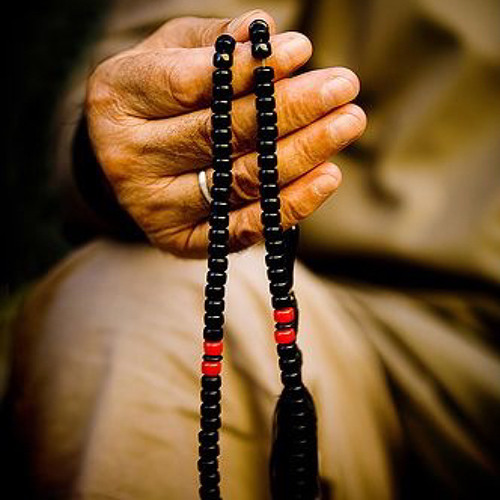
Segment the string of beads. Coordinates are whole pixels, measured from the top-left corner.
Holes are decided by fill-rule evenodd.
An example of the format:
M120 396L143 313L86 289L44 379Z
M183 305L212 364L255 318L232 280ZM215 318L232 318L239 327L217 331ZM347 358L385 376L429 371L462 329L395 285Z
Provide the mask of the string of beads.
M264 229L267 273L272 304L274 309L275 333L281 378L284 388L276 414L275 437L271 462L271 473L273 498L300 499L314 499L317 494L317 455L316 418L311 397L303 383L301 374L302 356L296 342L298 323L298 310L293 290L293 269L298 238L298 226L284 232L281 224L280 199L278 176L277 140L278 136L276 104L274 93L274 70L263 61L272 54L268 27L264 20L256 20L249 27L253 56L264 64L254 70L257 119L257 146L260 187L261 218Z
M227 280L228 254L229 197L232 180L231 110L233 93L232 84L232 75L233 53L236 41L229 35L220 35L216 41L213 62L215 69L212 76L213 86L212 105L212 149L214 173L212 181L209 223L208 266L205 291L204 336L201 387L201 395L198 469L200 482L199 495L204 500L220 500L220 477L218 459L220 453L219 444L219 429L221 425L221 371L223 344L224 306L225 285Z
M275 323L275 333L283 390L276 409L273 447L271 459L271 487L274 500L311 500L317 497L317 457L316 416L312 399L302 381L302 356L296 342L298 323L298 310L293 290L293 271L298 235L298 226L283 232L281 221L277 150L278 133L273 68L265 64L265 59L272 54L268 24L261 20L256 20L249 27L253 57L264 63L254 71L257 118L257 159L259 168L260 196L266 253L265 259ZM198 469L200 481L199 495L202 500L220 500L219 447L219 431L221 424L221 368L222 364L225 284L227 279L228 253L229 198L232 180L231 137L232 67L235 42L230 35L221 35L215 43L212 110L212 149L214 170L209 221L208 270L206 280L204 326L204 351L202 363L201 396Z

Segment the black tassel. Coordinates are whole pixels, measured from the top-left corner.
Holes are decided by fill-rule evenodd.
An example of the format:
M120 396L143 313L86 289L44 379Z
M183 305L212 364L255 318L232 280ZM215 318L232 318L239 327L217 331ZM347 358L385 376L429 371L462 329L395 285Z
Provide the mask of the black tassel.
M270 466L271 491L273 500L315 500L320 497L317 434L317 417L313 399L310 393L303 383L301 374L302 354L296 343L278 346L279 365L284 388L279 398L274 414L272 448ZM287 250L287 266L290 283L293 283L294 266L299 236L298 226L294 226L283 234ZM295 329L298 333L298 310L293 292L290 292L290 298L295 310Z
M313 399L306 387L302 384L298 389L284 388L276 406L273 428L273 445L270 464L271 490L273 500L313 500L319 498L319 479L317 445L317 419Z

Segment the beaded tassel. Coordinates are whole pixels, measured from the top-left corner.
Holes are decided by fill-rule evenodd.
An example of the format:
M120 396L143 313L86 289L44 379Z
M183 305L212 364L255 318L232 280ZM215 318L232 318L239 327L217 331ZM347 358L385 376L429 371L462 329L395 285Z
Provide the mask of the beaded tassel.
M270 467L272 495L274 499L300 499L311 500L317 498L319 491L317 448L317 427L316 414L312 397L303 383L301 374L302 354L296 343L298 323L298 311L293 289L293 268L298 238L298 226L284 232L281 224L276 145L278 135L276 105L274 94L274 70L263 61L272 54L267 23L262 20L256 20L249 27L253 56L264 63L254 71L258 131L257 142L262 218L265 240L267 273L274 312L275 332L281 377L284 388L276 408L273 434L274 438Z
M202 500L220 500L220 476L218 468L219 444L219 429L221 425L221 367L222 363L225 283L227 278L228 250L229 197L232 180L231 111L233 91L232 86L232 68L235 40L229 35L220 35L215 44L213 81L212 112L212 148L214 173L211 191L212 200L209 219L208 269L206 277L203 357L202 364L200 421L198 470L200 483L199 494Z

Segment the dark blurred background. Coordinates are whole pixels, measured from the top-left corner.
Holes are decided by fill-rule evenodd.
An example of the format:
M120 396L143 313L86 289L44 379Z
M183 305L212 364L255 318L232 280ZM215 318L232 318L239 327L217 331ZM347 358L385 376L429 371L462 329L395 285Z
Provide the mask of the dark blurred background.
M3 246L7 254L3 260L0 299L1 344L0 369L0 387L3 387L6 372L5 357L9 344L7 325L22 297L27 285L43 273L69 250L69 245L63 234L60 201L51 182L51 170L48 159L54 146L53 133L53 118L57 102L64 90L71 70L76 66L89 40L95 38L101 27L100 21L108 8L108 2L104 0L48 0L43 2L16 2L11 4L14 14L4 18L8 28L7 57L4 61L4 78L9 88L5 95L7 114L7 131L1 171L1 190L3 203L4 229Z

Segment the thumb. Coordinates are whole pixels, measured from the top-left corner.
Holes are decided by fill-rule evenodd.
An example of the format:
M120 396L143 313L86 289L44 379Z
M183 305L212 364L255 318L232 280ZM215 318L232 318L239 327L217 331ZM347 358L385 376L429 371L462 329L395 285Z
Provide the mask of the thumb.
M213 45L218 36L224 33L227 33L233 36L237 42L245 42L249 40L248 27L255 19L264 19L268 24L272 35L276 29L274 20L267 12L257 9L245 13L235 18L231 19L188 17L174 19L166 23L140 45L148 49L161 48L193 48Z

